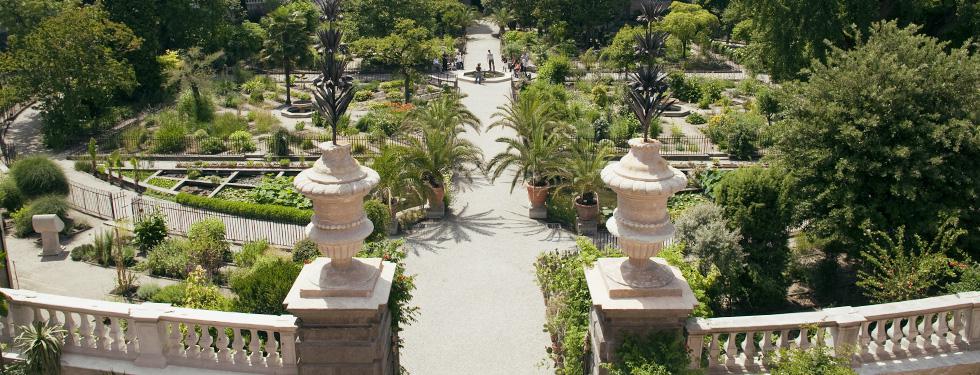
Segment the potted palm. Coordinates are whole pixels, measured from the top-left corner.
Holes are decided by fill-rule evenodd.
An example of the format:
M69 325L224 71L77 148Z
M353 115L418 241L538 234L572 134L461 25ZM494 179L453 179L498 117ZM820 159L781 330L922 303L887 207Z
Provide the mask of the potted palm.
M558 190L575 194L574 204L577 215L577 228L580 234L595 233L599 208L598 191L605 186L601 176L601 172L613 155L613 148L607 140L596 144L584 141L580 141L573 146L568 162L560 169Z
M391 220L387 229L388 235L396 235L399 231L399 222L397 218L398 213L402 208L403 203L409 200L408 198L416 198L420 200L426 195L428 188L417 176L406 159L407 151L403 146L387 146L382 148L379 156L375 158L371 166L379 175L380 181L376 188L376 197L388 206Z
M553 102L542 96L532 93L526 93L517 100L511 99L507 105L499 107L494 117L500 118L490 128L498 127L510 129L517 135L510 137L500 137L496 141L506 145L506 149L492 158L486 167L493 182L511 168L517 168L511 183L511 192L515 188L518 182L522 181L527 191L530 204L529 217L535 219L543 219L547 217L545 202L550 188L549 181L558 174L560 155L563 143L570 139L570 131L568 126L561 123L557 120Z
M481 150L469 141L460 137L467 127L479 132L479 120L460 103L457 96L445 96L413 112L407 120L413 128L417 130L419 137L414 137L409 140L408 152L405 156L406 162L417 180L428 187L429 218L442 218L445 214L445 183L447 178L457 177L467 182L472 182L472 171L482 168L483 157Z

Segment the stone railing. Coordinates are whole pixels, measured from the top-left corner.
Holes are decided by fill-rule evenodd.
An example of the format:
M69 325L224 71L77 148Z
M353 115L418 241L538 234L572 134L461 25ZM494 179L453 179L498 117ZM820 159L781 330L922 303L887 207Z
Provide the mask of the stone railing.
M969 350L980 343L980 291L901 302L857 307L840 307L811 312L771 315L700 319L691 319L686 323L687 339L692 368L706 368L709 373L753 373L766 371L766 360L779 350L786 348L808 348L818 345L825 345L840 353L850 354L853 367L876 362L910 359Z
M8 301L9 313L4 320L0 339L8 343L18 334L14 328L40 321L63 327L68 333L64 337L64 353L129 361L135 366L161 368L170 365L195 368L269 374L296 374L295 338L296 334L296 318L289 315L280 316L223 312L172 307L166 304L127 304L44 294L23 290L0 289Z

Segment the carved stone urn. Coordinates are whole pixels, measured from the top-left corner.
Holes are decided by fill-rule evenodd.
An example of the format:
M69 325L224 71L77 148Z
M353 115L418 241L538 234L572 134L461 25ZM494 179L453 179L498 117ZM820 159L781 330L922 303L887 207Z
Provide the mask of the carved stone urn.
M658 140L645 141L638 138L629 140L630 150L619 162L605 167L601 173L602 180L617 194L618 207L605 224L609 232L617 237L621 248L628 258L603 258L598 261L597 265L607 284L611 297L674 294L680 293L679 289L668 287L677 280L676 271L670 268L662 258L653 259L662 249L664 241L672 237L675 229L669 218L666 202L670 196L686 187L687 179L681 171L670 166L660 154L661 144Z
M364 241L375 229L363 210L363 199L380 181L379 175L372 169L362 166L351 156L350 145L326 142L318 145L323 154L314 164L312 168L303 171L294 179L294 188L312 201L314 214L306 230L309 239L316 243L319 251L330 260L318 259L310 265L323 264L318 279L300 290L301 297L334 296L351 296L364 295L372 290L383 265L380 259L358 259L353 257L361 250Z

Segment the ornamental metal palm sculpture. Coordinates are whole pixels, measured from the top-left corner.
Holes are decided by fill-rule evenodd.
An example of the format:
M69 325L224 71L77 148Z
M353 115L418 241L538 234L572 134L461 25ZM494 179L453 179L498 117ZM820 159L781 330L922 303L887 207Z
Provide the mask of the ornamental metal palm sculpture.
M337 126L352 100L354 92L353 78L344 74L347 63L346 47L342 42L342 34L339 23L342 18L340 7L341 0L314 0L322 14L320 18L325 24L317 32L319 43L318 50L320 57L318 62L321 74L314 82L314 106L318 113L327 121L331 128L333 143L337 145Z
M630 75L629 91L627 100L631 109L640 121L645 141L649 141L649 131L651 122L659 119L660 115L674 103L667 92L669 87L664 66L657 63L657 58L662 56L667 36L665 32L653 31L654 23L659 21L668 10L669 4L662 2L649 1L642 4L641 20L648 22L644 33L636 36L636 52L642 60L641 64L634 73Z

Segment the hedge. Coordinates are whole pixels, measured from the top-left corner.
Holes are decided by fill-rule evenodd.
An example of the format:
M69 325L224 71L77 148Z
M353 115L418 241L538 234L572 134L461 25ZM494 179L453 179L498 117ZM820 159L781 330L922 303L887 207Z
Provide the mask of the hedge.
M304 225L308 224L311 220L314 211L269 204L259 204L205 197L187 193L178 193L174 202L189 206L247 218Z

